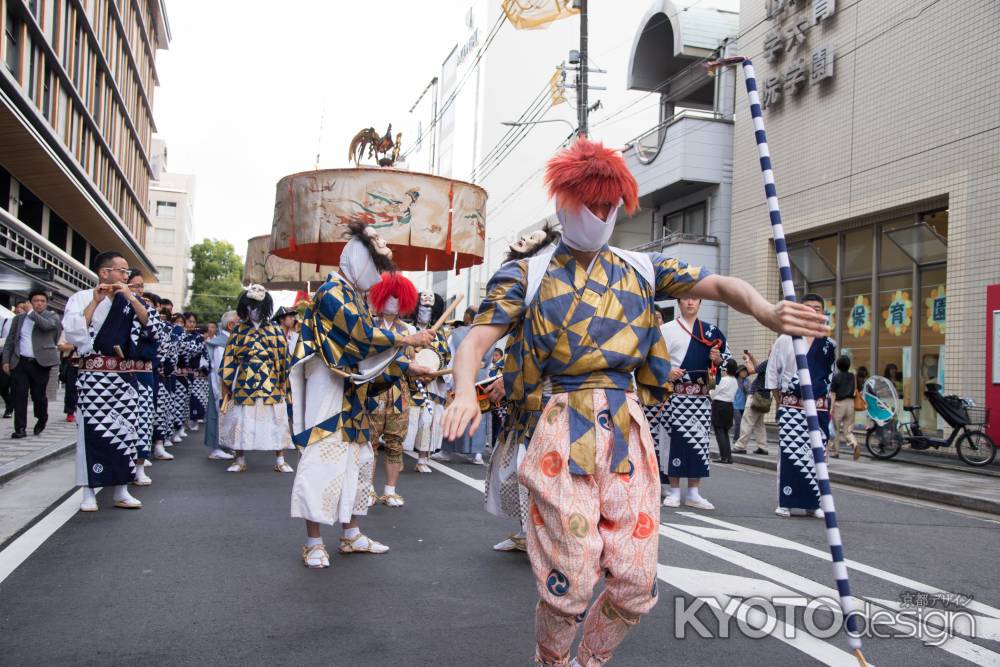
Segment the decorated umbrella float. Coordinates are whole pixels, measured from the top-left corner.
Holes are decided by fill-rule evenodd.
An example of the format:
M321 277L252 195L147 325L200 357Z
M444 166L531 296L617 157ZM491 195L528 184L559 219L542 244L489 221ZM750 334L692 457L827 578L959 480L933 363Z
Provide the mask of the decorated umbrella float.
M277 185L270 251L280 258L319 265L336 263L346 240L346 222L359 218L371 226L392 248L394 261L400 269L409 271L461 269L481 264L485 248L485 212L487 192L477 185L444 177L392 168L399 151L399 135L392 141L389 134L381 138L370 128L358 133L351 144L350 155L357 165L367 146L371 157L392 150L392 156L379 159L380 167L357 166L353 168L320 170L293 174L282 178Z
M349 168L317 170L288 175L278 181L269 251L275 258L299 262L307 268L336 264L348 239L347 222L361 219L378 233L393 251L393 259L399 269L407 271L430 271L457 270L482 264L484 254L487 192L479 186L450 178L398 169L392 166L399 155L399 135L392 141L391 129L382 138L371 128L360 131L351 143L349 154L357 166ZM358 165L367 148L369 157L375 157L380 167ZM357 382L366 381L377 369L351 377ZM458 303L456 298L445 313L453 312Z

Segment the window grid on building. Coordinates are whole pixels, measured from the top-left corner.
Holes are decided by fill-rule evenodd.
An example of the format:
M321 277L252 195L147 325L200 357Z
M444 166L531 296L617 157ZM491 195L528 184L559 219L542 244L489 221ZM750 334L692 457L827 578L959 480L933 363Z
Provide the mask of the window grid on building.
M29 3L22 0L0 0L0 16L4 17L3 50L5 65L109 203L130 233L140 244L144 244L148 217L145 209L151 172L149 149L154 128L150 96L156 81L154 58L157 41L153 0L47 0Z

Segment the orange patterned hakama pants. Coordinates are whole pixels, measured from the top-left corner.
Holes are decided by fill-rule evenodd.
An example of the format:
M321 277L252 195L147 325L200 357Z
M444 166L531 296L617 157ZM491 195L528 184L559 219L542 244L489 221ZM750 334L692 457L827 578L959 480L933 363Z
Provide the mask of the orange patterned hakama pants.
M544 411L519 469L520 482L529 490L531 500L527 530L527 547L540 598L536 611L536 662L545 665L569 665L570 650L580 622L585 628L576 660L585 667L606 664L630 628L656 604L660 492L658 469L650 429L635 395L629 394L627 400L632 421L628 436L629 474L611 472L612 431L600 424L600 413L608 408L603 388L593 391L597 451L595 475L574 475L569 473L570 427L566 394L553 394ZM594 586L603 575L605 582L604 592L590 605Z

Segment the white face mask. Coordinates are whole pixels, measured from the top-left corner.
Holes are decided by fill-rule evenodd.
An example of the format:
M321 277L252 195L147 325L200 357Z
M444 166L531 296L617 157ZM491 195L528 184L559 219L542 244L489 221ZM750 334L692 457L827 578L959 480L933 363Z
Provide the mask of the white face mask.
M432 306L420 305L418 308L417 321L421 324L429 324L431 319L432 311Z
M586 207L580 207L576 212L563 208L557 209L557 217L562 227L562 239L569 248L585 252L596 252L606 245L614 229L617 216L618 205L609 212L607 221L602 220L596 216Z

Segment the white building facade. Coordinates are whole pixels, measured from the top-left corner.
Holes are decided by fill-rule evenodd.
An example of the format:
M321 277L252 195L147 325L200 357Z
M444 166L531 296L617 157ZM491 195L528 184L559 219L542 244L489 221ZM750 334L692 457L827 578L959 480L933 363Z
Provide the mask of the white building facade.
M152 224L146 239L146 251L157 267L156 283L150 283L148 288L159 296L173 301L175 313L186 306L189 299L190 273L192 266L190 250L193 238L193 223L195 188L195 176L186 174L175 174L167 172L167 147L162 139L154 138L152 162L154 171L154 179L149 185L149 214Z
M484 264L467 270L437 274L432 279L435 291L445 296L463 294L466 304L476 305L482 298L489 276L499 267L510 243L525 231L541 226L548 217L554 218L554 207L543 187L543 171L545 163L574 131L577 124L575 91L566 89L566 103L551 106L549 82L559 64L568 60L570 50L579 49L579 21L575 16L551 24L544 29L517 31L503 19L499 2L475 0L464 14L451 17L456 26L456 43L445 52L441 71L428 73L428 80L437 79L416 105L402 133L416 144L407 148L406 169L434 173L480 184L489 193ZM649 0L624 0L613 3L590 3L590 66L608 73L590 73L590 86L606 86L607 91L590 90L589 102L602 104L590 115L590 136L618 148L658 121L658 95L628 89L628 71L635 28L648 9ZM518 128L505 127L504 121L547 121ZM572 84L576 73L567 70L566 82ZM422 289L426 280L418 273L415 280Z

